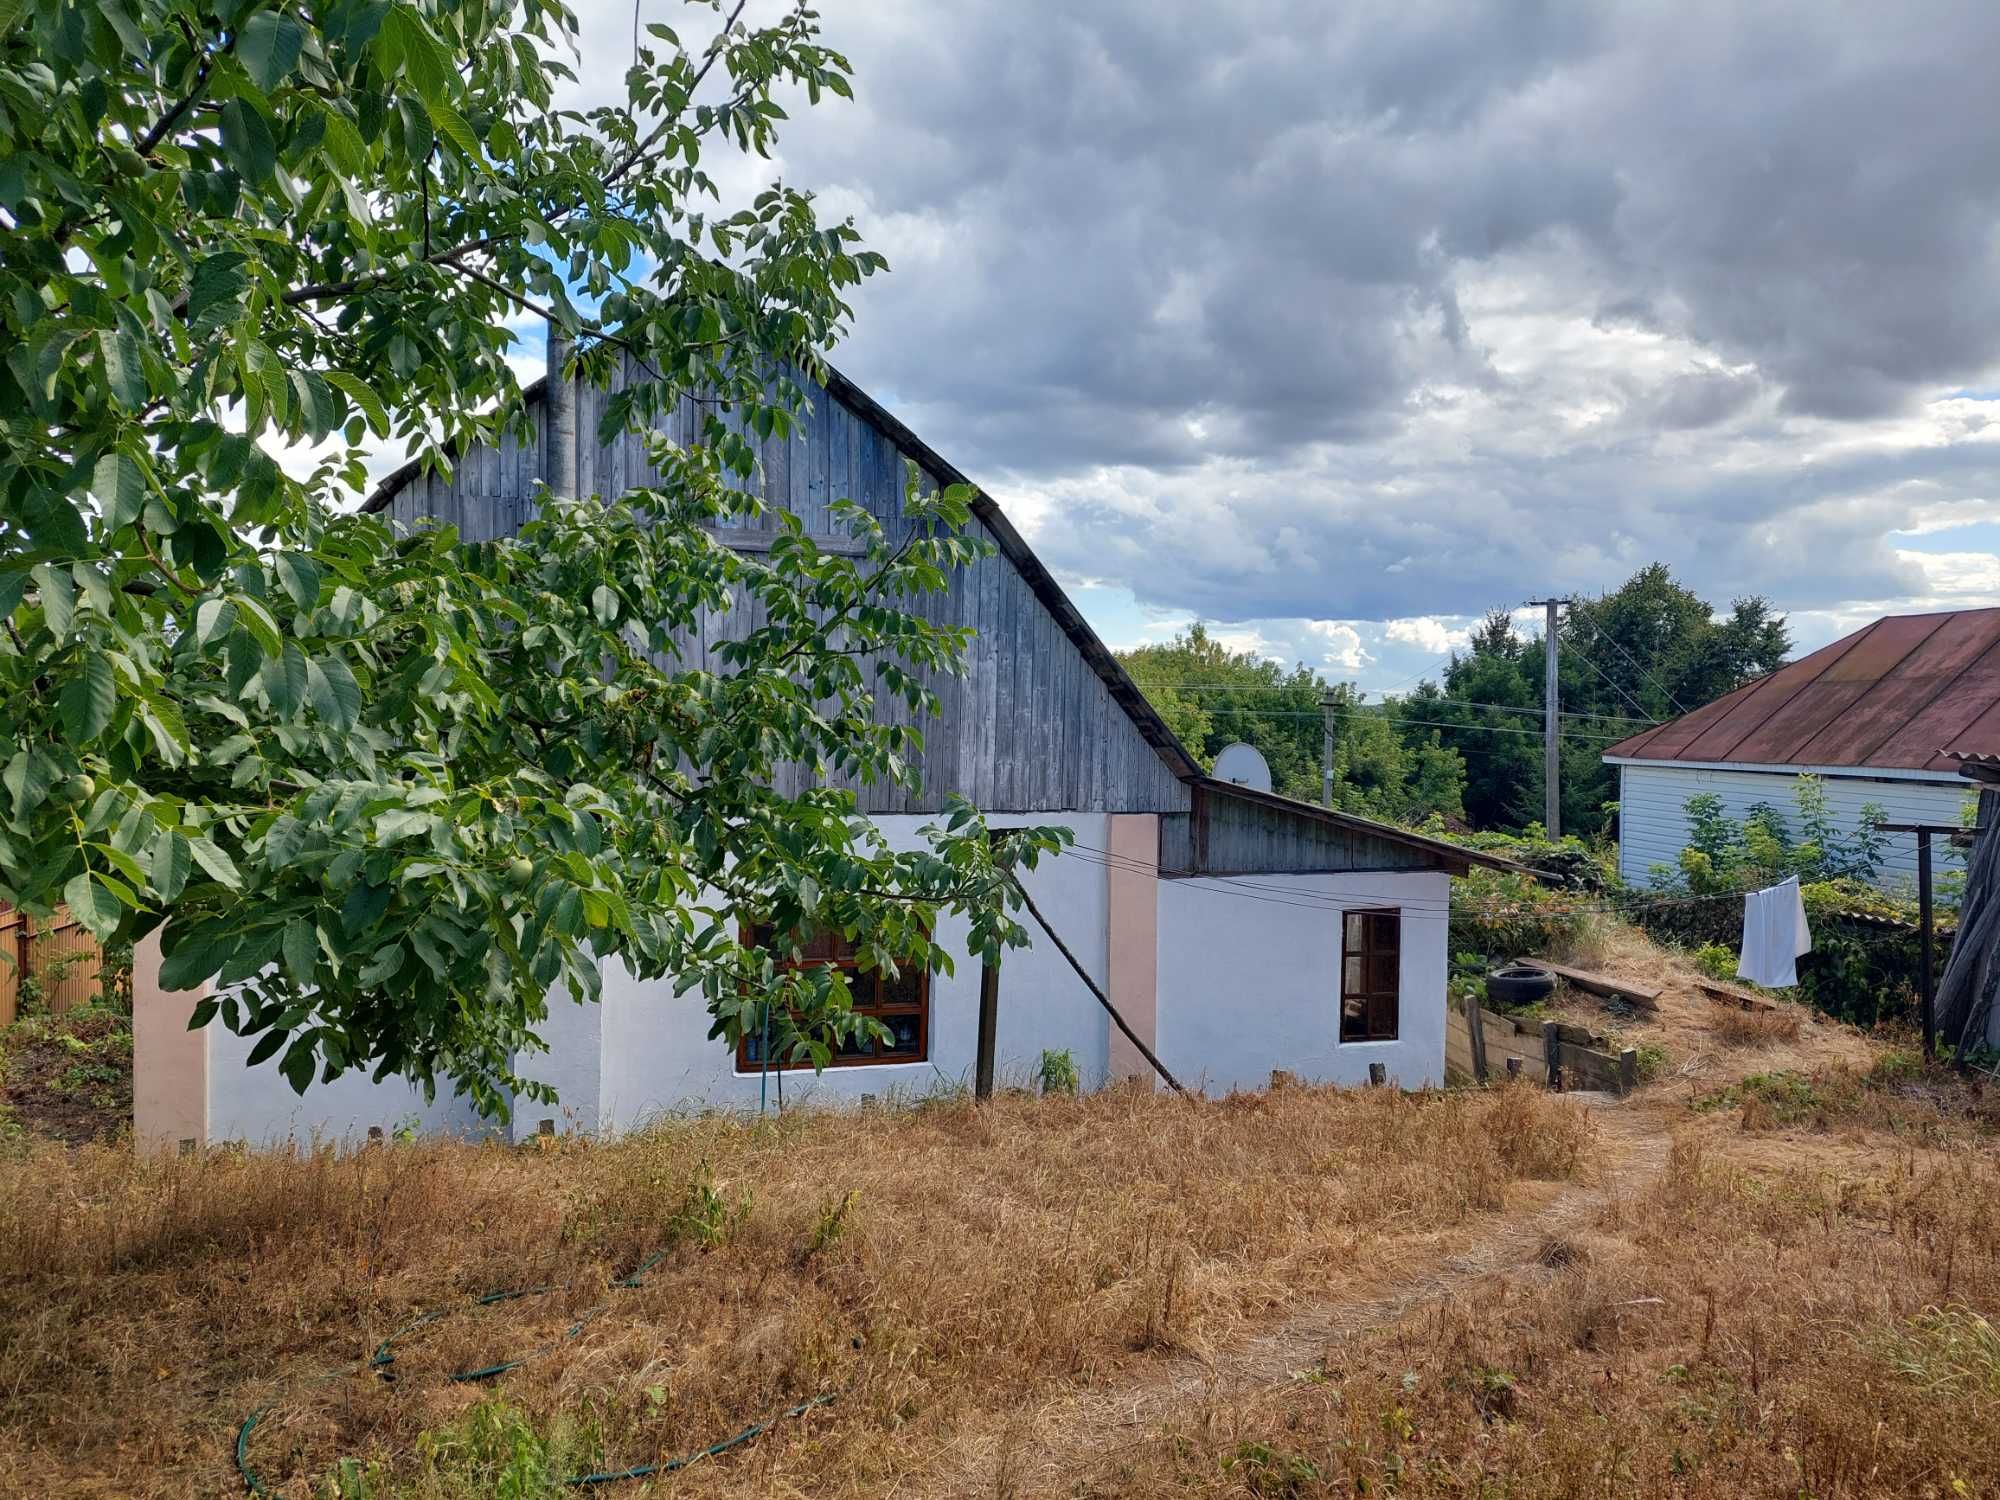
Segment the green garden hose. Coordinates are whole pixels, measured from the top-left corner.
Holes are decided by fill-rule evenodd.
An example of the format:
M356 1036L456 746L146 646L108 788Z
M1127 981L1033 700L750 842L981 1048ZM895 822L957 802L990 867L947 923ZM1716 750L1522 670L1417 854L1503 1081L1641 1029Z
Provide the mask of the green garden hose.
M783 1420L799 1417L813 1408L831 1403L835 1399L831 1393L823 1393L749 1426L738 1433L690 1454L656 1463L636 1466L622 1470L572 1476L563 1481L567 1486L590 1487L673 1472L706 1458L715 1457L758 1436Z

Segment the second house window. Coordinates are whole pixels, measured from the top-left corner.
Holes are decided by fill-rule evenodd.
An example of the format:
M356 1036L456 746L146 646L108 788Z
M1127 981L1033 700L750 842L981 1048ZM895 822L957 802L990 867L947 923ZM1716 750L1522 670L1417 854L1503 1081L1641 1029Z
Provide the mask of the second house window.
M1345 1042L1392 1040L1398 1037L1400 973L1400 911L1391 909L1345 912L1342 951L1340 1041Z

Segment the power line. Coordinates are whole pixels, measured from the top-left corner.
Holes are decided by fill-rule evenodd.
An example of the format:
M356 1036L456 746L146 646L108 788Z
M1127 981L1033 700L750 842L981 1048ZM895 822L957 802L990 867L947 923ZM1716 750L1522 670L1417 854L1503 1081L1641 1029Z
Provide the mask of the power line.
M1448 920L1453 917L1517 916L1519 907L1512 903L1478 906L1388 895L1382 891L1318 890L1274 884L1238 876L1205 875L1191 871L1160 871L1149 863L1078 842L1063 853L1084 862L1177 885L1198 881L1200 888L1272 905L1327 912L1343 912L1394 907L1414 920ZM1588 914L1622 916L1632 912L1723 901L1741 902L1747 892L1710 893L1608 900L1600 897L1567 905L1562 915ZM1902 934L1883 934L1880 941L1901 941Z
M1541 738L1543 732L1538 729L1517 728L1511 725L1468 724L1454 721L1400 718L1384 721L1396 725L1412 725L1470 732L1519 735ZM1276 709L1260 711L1259 717L1321 720L1321 713L1302 710ZM1609 744L1628 738L1629 734L1585 734L1572 732L1570 738L1580 741Z
M1383 700L1375 704L1360 703L1361 707L1385 707L1413 702L1442 704L1528 715L1539 717L1544 711L1539 706L1506 704L1444 696L1417 699L1409 696L1400 697L1380 690L1371 690L1358 695L1364 699L1372 695ZM1174 684L1141 682L1137 683L1143 691L1153 689L1178 693L1203 693L1210 692L1303 694L1312 690L1304 687L1276 685L1238 685L1222 683ZM1656 724L1658 720L1644 714L1631 715L1584 711L1563 711L1561 717Z
M1615 638L1611 636L1590 616L1586 615L1585 619L1598 639L1608 642L1634 669L1638 671L1663 693L1678 713L1684 714L1688 711L1658 677L1633 657Z
M1641 712L1639 716L1647 725L1656 725L1659 721L1645 715L1643 709L1633 697L1619 684L1598 667L1581 647L1573 643L1570 649L1572 657L1579 660L1617 693Z

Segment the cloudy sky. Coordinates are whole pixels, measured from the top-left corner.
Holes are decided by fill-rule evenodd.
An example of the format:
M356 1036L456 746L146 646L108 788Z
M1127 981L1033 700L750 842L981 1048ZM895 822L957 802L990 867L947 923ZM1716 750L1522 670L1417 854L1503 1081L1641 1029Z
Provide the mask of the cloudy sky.
M1425 673L1483 611L1552 591L1602 591L1656 559L1716 601L1761 592L1791 614L1798 644L1811 647L1881 612L2000 604L2000 381L2000 8L1987 3L1601 5L1139 0L822 0L826 38L855 64L857 101L797 110L774 170L857 224L894 269L867 288L839 364L1002 502L1114 646L1162 637L1197 615L1243 643L1387 690ZM606 80L630 57L631 0L584 0L586 76ZM671 0L640 0L645 17L695 29Z

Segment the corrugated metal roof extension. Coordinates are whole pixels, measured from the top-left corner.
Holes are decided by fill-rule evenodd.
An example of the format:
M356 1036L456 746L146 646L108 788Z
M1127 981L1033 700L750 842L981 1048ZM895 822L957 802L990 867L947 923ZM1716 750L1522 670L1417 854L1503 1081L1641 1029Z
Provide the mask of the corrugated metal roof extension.
M1886 617L1699 709L1615 744L1605 756L1641 760L1955 771L1954 755L2000 754L2000 607L1943 613Z

